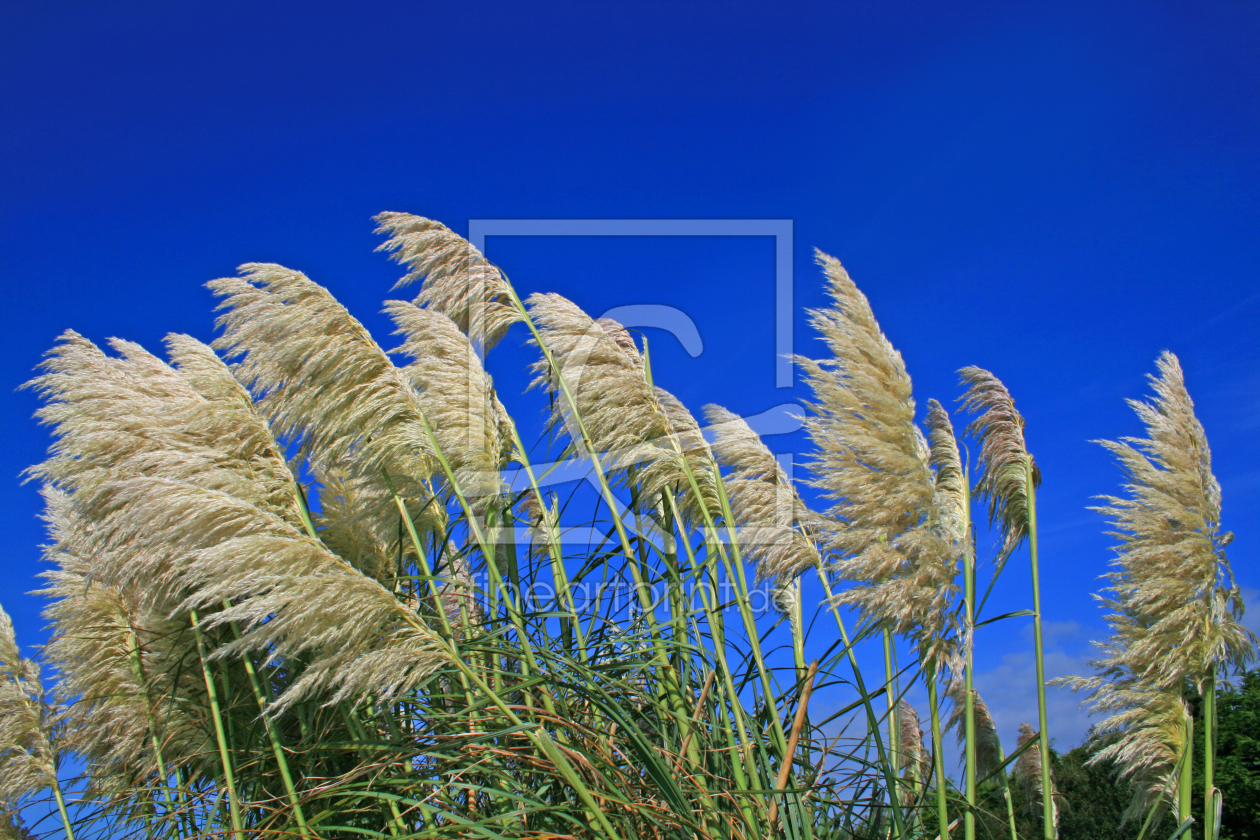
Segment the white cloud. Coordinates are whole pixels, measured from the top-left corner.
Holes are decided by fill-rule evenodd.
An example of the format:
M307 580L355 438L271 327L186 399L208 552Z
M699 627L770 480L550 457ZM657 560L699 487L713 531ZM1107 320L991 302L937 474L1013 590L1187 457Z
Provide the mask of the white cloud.
M1243 585L1240 587L1245 606L1245 612L1243 620L1243 624L1254 633L1260 635L1260 589Z

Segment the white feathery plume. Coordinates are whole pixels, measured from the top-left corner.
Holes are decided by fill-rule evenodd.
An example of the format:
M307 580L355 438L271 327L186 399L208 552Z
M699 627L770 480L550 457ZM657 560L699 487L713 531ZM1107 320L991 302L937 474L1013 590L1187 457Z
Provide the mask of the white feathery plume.
M213 344L231 359L241 357L234 367L235 376L252 392L279 439L299 442L298 457L308 459L317 476L338 476L360 483L354 498L361 506L355 517L396 524L398 515L391 486L397 491L414 519L420 519L432 496L428 481L439 470L422 419L423 407L413 387L366 330L328 291L297 272L273 264L246 264L239 278L222 278L206 284L221 298L223 335ZM414 553L409 541L403 540L403 554Z
M168 343L181 370L172 368L135 344L115 339L110 344L121 356L111 358L79 334L68 330L41 365L42 373L24 386L34 388L46 402L35 415L55 430L49 458L28 472L67 491L93 493L101 484L132 475L151 475L189 481L236 495L300 523L292 476L267 427L225 365L205 346L186 336L169 336Z
M459 552L453 542L448 542L446 560L445 579L438 592L448 621L452 627L460 628L466 634L483 623L485 616L481 603L477 597L476 583L466 553Z
M1003 757L996 725L986 704L977 690L973 688L972 692L975 721L977 775L982 778L987 776L1001 765ZM945 732L956 727L958 743L962 745L966 739L965 722L965 704L966 692L964 680L956 674L947 685L946 695L951 701L950 714L944 726Z
M484 500L500 495L504 489L501 472L513 453L512 422L496 395L490 378L470 342L447 315L400 301L389 301L385 307L405 341L395 352L409 356L413 360L400 370L413 387L441 448L467 498Z
M1024 437L1025 421L1015 407L1014 400L1002 382L987 370L971 366L959 370L960 378L968 386L963 405L965 409L978 415L967 427L967 434L975 436L980 445L979 466L980 474L976 487L979 497L988 500L990 523L1000 522L1002 531L1001 564L1028 535L1030 508L1025 470L1025 460L1031 462L1034 489L1040 484L1040 472L1027 450Z
M206 285L223 300L219 308L226 311L217 320L224 334L213 343L231 359L239 359L234 366L235 376L249 388L280 439L300 441L302 454L320 467L354 462L365 476L383 471L420 481L435 472L429 446L421 420L421 407L413 388L362 326L329 292L300 273L274 264L245 264L240 277L215 279Z
M385 212L376 216L378 234L388 235L389 239L376 249L391 253L394 259L407 267L408 272L394 288L402 287L423 280L422 289L414 300L415 305L446 315L473 341L488 349L496 345L512 324L521 320L519 312L512 303L509 285L499 269L489 263L473 245L439 222L407 213Z
M1094 712L1108 715L1096 730L1117 737L1090 760L1114 760L1123 776L1132 778L1140 791L1131 809L1135 816L1161 798L1174 799L1177 783L1173 771L1184 746L1186 711L1181 696L1187 680L1203 691L1208 678L1224 667L1244 667L1255 655L1255 636L1241 623L1243 602L1223 550L1231 537L1220 533L1220 488L1211 471L1211 457L1205 432L1196 417L1177 357L1165 351L1157 362L1160 376L1150 376L1155 395L1152 403L1129 400L1146 427L1148 437L1099 442L1116 456L1125 474L1128 498L1102 496L1107 505L1096 509L1109 516L1120 540L1105 596L1096 596L1109 610L1110 639L1097 645L1103 655L1090 663L1096 669L1093 678L1071 677L1056 682L1089 692L1087 700Z
M45 702L38 664L20 655L11 619L0 606L0 814L17 812L21 799L55 784L57 757L55 742L56 712Z
M855 557L879 545L889 550L896 537L919 526L928 517L933 497L933 479L914 419L915 407L909 378L901 357L881 331L866 299L838 261L819 252L816 257L826 274L832 307L810 312L812 325L820 332L832 355L821 362L798 356L816 398L805 424L817 449L813 469L816 483L835 503L827 513L844 523L829 535L830 546L845 556Z
M604 317L594 320L632 360L638 365L643 366L643 358L630 332L619 322L611 318Z
M1153 688L1131 678L1105 682L1097 677L1090 679L1071 678L1059 681L1079 689L1092 689L1092 712L1109 715L1093 729L1094 740L1104 745L1089 758L1089 764L1114 763L1120 778L1130 780L1136 794L1122 817L1126 821L1140 817L1161 801L1176 809L1177 791L1177 765L1186 746L1186 735L1189 711L1178 690Z
M313 663L273 710L311 692L341 691L349 695L368 690L382 696L413 683L438 664L427 628L389 592L303 533L290 506L277 511L244 475L258 464L231 457L234 448L222 443L219 451L191 444L186 424L162 424L161 404L179 405L190 390L186 382L133 345L118 344L126 357L114 361L71 335L78 356L53 355L58 367L36 383L53 396L46 419L59 423L52 468L42 467L48 478L66 480L75 525L53 547L73 557L90 557L92 581L135 593L143 606L173 617L194 606L213 613L225 601L236 603L231 612L210 615L210 623L241 617L249 627L239 645L282 658L306 653ZM347 352L351 374L358 374L364 403L379 407L395 396L403 407L378 411L396 422L375 440L355 440L345 415L318 441L343 454L375 453L380 464L393 452L380 439L402 449L410 427L390 438L388 432L416 421L408 386L387 361L372 368L374 345L363 349L360 336L350 329L341 335L360 353ZM309 288L315 284L294 281L297 295L305 294L307 328L339 322L337 310ZM283 339L289 308L260 294L252 309L236 297L233 315L266 313L280 316L271 337ZM303 404L301 398L282 402L288 382L281 372L252 365L256 383L272 373L265 390L281 412ZM238 348L267 335L266 324L244 324L238 316L228 332ZM272 360L283 366L295 342L276 341ZM92 396L89 370L104 374L106 396ZM196 409L211 418L215 403L194 393ZM123 465L109 459L108 445L118 441ZM189 377L209 393L202 370ZM336 367L328 357L300 361ZM300 381L301 363L288 372ZM131 438L148 438L149 442L126 445ZM85 404L81 418L72 408ZM112 425L99 419L113 413ZM87 462L77 471L71 461ZM120 381L140 383L125 389Z
M183 608L204 610L203 626L237 622L242 630L242 639L218 649L216 656L230 655L233 651L260 653L276 661L306 660L309 664L267 711L277 716L296 701L313 696L330 703L368 693L384 700L410 689L443 664L446 651L421 615L379 582L357 570L318 541L277 516L224 493L164 479L136 478L117 482L106 508L94 512L103 550L129 554L134 577L150 580L155 588L187 592Z
M719 463L732 470L725 484L745 555L756 563L758 580L771 579L784 583L821 564L821 558L809 534L818 524L819 517L807 508L797 494L789 476L761 439L743 418L719 406L705 406L705 415L714 436L713 451Z
M913 706L903 699L898 702L898 718L899 730L898 735L900 758L899 764L903 769L904 774L918 782L927 782L931 775L931 756L925 745L919 716Z
M817 260L826 274L832 307L811 311L811 321L831 351L831 359L817 361L797 356L815 396L804 424L816 447L812 481L833 503L827 512L831 518L823 547L837 556L831 569L856 585L837 596L837 602L858 607L866 617L916 641L922 660L940 666L949 657L955 620L951 606L958 587L954 584L959 551L944 538L935 505L937 492L927 443L915 423L911 383L900 355L882 333L866 299L838 261L818 251Z
M1036 806L1042 799L1043 792L1042 771L1042 751L1036 747L1029 747L1017 758L1014 770L1015 777L1025 785L1025 799L1029 803L1028 807L1036 811ZM1052 822L1056 830L1059 823L1058 791L1051 771L1050 777L1052 817ZM1033 739L1037 734L1029 722L1020 723L1017 745L1021 747Z
M644 492L654 499L659 490L670 484L676 487L676 501L685 524L691 525L703 523L705 510L715 522L719 517L721 508L717 486L717 469L713 453L696 419L680 400L660 386L653 386L653 393L666 418L672 436L670 456L671 468L658 474L649 474L643 482ZM690 483L694 478L695 486Z
M320 539L335 553L344 558L361 571L393 588L412 583L398 577L403 572L399 563L414 554L414 548L400 521L396 503L388 486L383 484L378 475L362 475L352 464L339 467L313 470L319 486L320 511L314 518ZM449 524L446 509L441 505L408 501L408 509L419 534L445 533Z
M44 612L57 630L44 652L59 674L58 695L69 700L65 715L68 748L88 759L93 778L151 776L160 769L153 741L161 744L163 766L168 770L178 764L206 759L213 748L208 739L209 724L205 717L204 683L188 663L196 655L186 613L168 616L149 607L143 581L116 588L93 578L93 562L54 548L47 555L58 567L42 575L49 582L40 593L54 599ZM55 545L65 542L69 531L83 529L85 524L77 520L67 495L46 487L46 517Z
M970 490L968 486L957 441L949 414L937 400L929 399L925 424L928 428L929 464L935 470L934 493L934 514L941 535L949 545L950 556L962 560L971 551L971 538L966 528L969 521ZM961 645L962 651L970 651L973 644L974 630L968 611L962 610ZM951 663L951 669L956 673L961 670L961 663Z
M700 520L700 505L705 505L713 516L718 511L712 459L696 421L673 396L649 384L644 377L642 360L632 343L617 342L618 325L608 319L597 323L573 303L556 294L535 294L528 299L530 313L576 404L575 408L560 394L560 380L545 357L534 364L535 383L554 395L552 423L562 425L581 452L598 457L609 475L623 477L634 468L645 508L654 509L661 489L670 488L677 494L679 510L690 521ZM589 453L578 423L578 414L596 452ZM698 500L686 472L690 469L702 494Z
M929 463L935 470L935 507L943 533L948 539L957 544L963 543L968 537L964 530L969 502L969 488L967 487L960 454L953 427L948 413L936 399L929 399L925 423L927 427L930 452Z
M1205 679L1223 667L1243 668L1255 655L1255 637L1242 623L1243 599L1223 550L1233 535L1220 533L1220 488L1211 470L1211 457L1204 429L1196 417L1177 357L1166 351L1157 362L1160 375L1150 377L1156 395L1152 404L1129 400L1146 427L1149 438L1100 443L1115 455L1126 475L1129 498L1101 497L1109 504L1097 509L1110 517L1120 540L1114 571L1107 575L1113 599L1106 602L1123 615L1112 617L1113 645L1124 657L1106 667L1122 667L1154 686L1172 687L1189 678L1202 691Z
M168 355L177 372L210 405L195 412L193 429L204 428L204 441L207 448L218 452L233 468L251 475L259 489L255 497L265 507L297 524L302 520L293 518L293 513L298 510L297 483L267 423L245 387L235 378L230 369L209 346L187 335L171 334L164 339Z

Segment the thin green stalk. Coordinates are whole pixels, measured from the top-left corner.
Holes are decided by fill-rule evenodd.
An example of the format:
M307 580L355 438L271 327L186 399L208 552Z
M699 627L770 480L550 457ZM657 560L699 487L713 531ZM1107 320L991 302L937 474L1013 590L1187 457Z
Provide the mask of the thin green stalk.
M427 584L439 621L442 632L454 649L456 646L454 635L440 597L432 569L429 563L416 527L403 499L398 495L387 473L384 477L399 511L417 558L416 562ZM468 706L473 706L473 698L469 685L461 673L460 679ZM493 557L487 563L493 566Z
M805 633L802 597L802 588L800 578L795 578L790 585L794 588L794 596L792 600L793 614L790 618L793 640L794 663L796 667L798 681L805 679L808 669L805 659L804 652Z
M617 501L609 483L597 451L587 430L576 401L560 368L529 313L512 286L507 282L506 287L513 305L531 333L555 378L563 397L570 408L584 447L588 453L605 501L609 507L622 550L628 562L634 563L635 555L623 522L617 512Z
M317 532L312 520L306 500L305 495L295 477L294 479L293 486L293 493L300 517L309 535L314 539L319 540Z
M963 504L963 527L964 540L963 559L965 622L964 680L965 696L964 721L966 780L965 796L967 805L964 814L964 840L976 840L976 818L978 769L977 765L974 679L974 641L976 580L975 552L971 550L969 512L969 504ZM963 488L970 488L969 469L964 473Z
M1178 823L1184 823L1187 819L1192 817L1192 762L1190 758L1193 751L1193 719L1189 714L1185 715L1183 757L1178 775Z
M751 746L743 716L743 709L736 695L731 671L725 653L724 625L717 610L718 602L715 580L716 572L713 566L713 549L708 550L705 564L699 564L686 533L673 496L667 489L662 494L669 515L682 535L677 541L683 545L690 567L695 569L703 610L713 638L715 656L729 702L718 706L723 712L723 724L730 742L732 767L738 787L745 790L751 787L749 780L757 777L756 768L752 764ZM747 797L740 797L740 807L746 823L754 834L759 833L758 822L751 811ZM739 737L739 750L735 752L734 737L727 716L728 712L735 722ZM745 761L750 764L745 774ZM711 533L709 538L716 539Z
M511 284L507 282L506 287L513 305L530 331L546 361L571 412L584 448L588 454L605 502L608 506L621 547L635 581L641 607L644 611L655 654L662 668L668 669L669 663L650 596L639 577L636 562L636 555L621 517L617 512L618 502L609 482L598 452L586 427L584 420L561 368Z
M525 447L514 423L509 425L515 450L515 458L525 473L535 498L540 506L545 507L545 498L542 492ZM548 548L551 553L554 562L560 562L562 558L562 551L558 533L552 528L548 527L547 533L548 541ZM574 609L571 601L570 608ZM567 596L571 594L566 591Z
M821 565L817 571L824 588L831 611L836 621L854 677L855 683L867 713L869 730L875 743L879 765L883 771L889 791L897 789L896 781L893 771L893 766L885 749L880 731L880 724L869 695L865 686L847 630L836 606L830 584ZM898 839L907 836L900 804L894 796L891 803L895 835Z
M546 754L598 822L606 835L613 840L621 839L579 775L546 730L541 728L524 728L525 724L505 702L491 690L490 686L464 662L444 640L436 640L451 663L464 673L479 691L497 707L514 726L521 727L526 737ZM414 625L417 630L426 631L424 625Z
M887 721L890 750L889 757L892 769L891 774L893 781L889 789L890 800L899 798L900 774L900 751L895 747L899 742L899 733L897 709L898 696L893 683L896 671L893 661L893 642L891 632L885 627L882 632L885 672L885 693L888 717Z
M1215 730L1216 698L1215 675L1214 671L1208 675L1203 688L1204 760L1204 840L1213 840L1217 828L1215 824L1215 801L1214 770L1215 747L1214 740Z
M934 668L929 667L926 673L933 745L933 756L936 779L936 795L940 840L949 840L949 823L947 807L947 783L944 767L943 745L937 691L937 680Z
M1033 596L1035 657L1037 687L1040 742L1038 746L1041 753L1041 772L1043 815L1043 831L1045 840L1055 840L1057 833L1054 817L1053 792L1050 774L1051 770L1045 687L1045 680L1039 585L1038 545L1035 491L1031 456L1026 455L1024 460L1025 474L1025 487L1028 504L1028 529L1030 549Z
M735 520L720 471L715 469L714 476L722 515L729 539L730 557L722 548L720 541L715 540L719 550L719 556L725 565L728 576L735 582L737 589L737 601L748 639L763 687L765 702L771 717L773 734L780 752L786 752L787 743L769 674L760 645L760 635L752 612L748 586L735 529ZM699 496L699 487L684 458L683 463L695 493ZM706 507L701 505L701 509L710 527L714 527Z
M268 705L251 657L243 653L240 658L249 678L264 727L296 822L302 837L309 836L304 814L300 804L286 758L272 719L266 712ZM229 622L234 638L238 639L242 636L236 622ZM225 609L230 605L224 601Z
M748 777L744 775L743 762L746 752L738 746L727 715L723 714L720 720L720 726L727 744L727 748L731 763L731 768L737 787L742 790L749 790ZM747 795L738 797L740 812L749 831L750 836L761 836L760 826L749 804ZM733 701L722 702L722 696L726 691L724 687L719 687L719 705L724 708L729 707Z
M1011 840L1019 840L1015 818L1015 813L1006 770L1003 768L998 770L998 777L1001 787L1007 813L1007 819ZM998 752L999 765L1005 762L1006 757L999 745Z
M717 594L716 575L711 571L700 590L702 602L714 641L714 653L718 663L733 711L738 730L742 755L751 763L751 742L743 712L743 708L734 685L734 676L726 656L726 648L724 624L718 611L719 601ZM755 766L749 766L749 778L756 778Z
M422 412L419 417L424 431L452 491L464 512L467 525L483 554L493 585L503 591L509 618L515 629L524 655L522 662L523 672L527 677L530 673L541 673L532 644L525 629L523 620L510 590L505 585L496 563L493 545L486 537L473 508L468 501L446 456L426 416ZM545 689L541 689L540 694L547 712L554 715L556 711L550 693ZM414 524L411 528L414 533Z
M59 813L68 840L75 840L71 821L69 817L59 782L55 771L51 775L52 788Z
M547 544L552 566L553 578L571 616L570 621L574 629L579 653L583 662L589 661L589 656L584 635L564 563L562 548L558 531L552 524L549 516L545 516L543 522L547 532ZM510 428L518 462L524 470L535 498L541 508L546 509L547 505L531 465L515 424L511 422Z
M199 624L199 618L196 610L191 610L190 616L211 709L216 739L224 774L234 835L239 838L243 836L243 823L230 754L224 729L222 715L214 682L206 654L203 636Z
M151 701L148 690L148 684L143 672L138 642L134 631L129 624L127 638L129 659L135 676L145 696L146 716L150 731L151 741L153 747L155 760L159 775L166 781L167 775ZM170 792L168 786L167 793L168 803L170 800Z
M148 686L148 682L144 675L137 637L128 620L127 632L128 655L134 674L144 696L146 717L158 775L161 780L168 811L168 816L176 810L175 797L171 789L158 734L158 727Z
M678 564L676 545L672 521L666 521L666 544L673 543L673 550L661 551L669 586L670 620L674 639L686 638L687 633L687 617L683 597L681 573ZM679 736L684 745L691 744L694 722L684 708L678 720L680 729ZM681 701L681 695L688 685L686 681L687 673L684 669L688 659L683 655L676 653L679 688L677 693ZM670 503L668 493L662 490L662 504L667 507Z

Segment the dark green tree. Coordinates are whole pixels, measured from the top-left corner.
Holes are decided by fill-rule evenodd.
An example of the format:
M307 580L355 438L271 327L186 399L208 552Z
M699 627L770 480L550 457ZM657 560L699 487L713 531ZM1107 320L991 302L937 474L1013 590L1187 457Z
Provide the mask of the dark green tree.
M1217 743L1215 781L1223 796L1223 805L1220 840L1260 840L1260 669L1247 672L1242 678L1240 684L1219 690L1217 696ZM1195 778L1201 778L1203 757L1203 727L1200 720L1203 704L1194 696L1192 705L1195 721ZM1195 814L1202 811L1202 789L1195 788Z

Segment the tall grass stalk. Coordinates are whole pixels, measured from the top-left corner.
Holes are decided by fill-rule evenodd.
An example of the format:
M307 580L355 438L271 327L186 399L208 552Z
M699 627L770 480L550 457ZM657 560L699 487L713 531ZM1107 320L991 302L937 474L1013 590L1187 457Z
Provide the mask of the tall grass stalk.
M1046 686L1041 618L1040 577L1038 550L1036 507L1036 484L1032 460L1029 455L1025 460L1025 491L1028 502L1028 537L1030 552L1033 605L1034 639L1039 731L1042 736L1039 740L1038 748L1041 754L1041 781L1044 837L1053 840L1057 837L1057 813L1053 800L1053 791L1050 778L1050 754L1046 700Z

